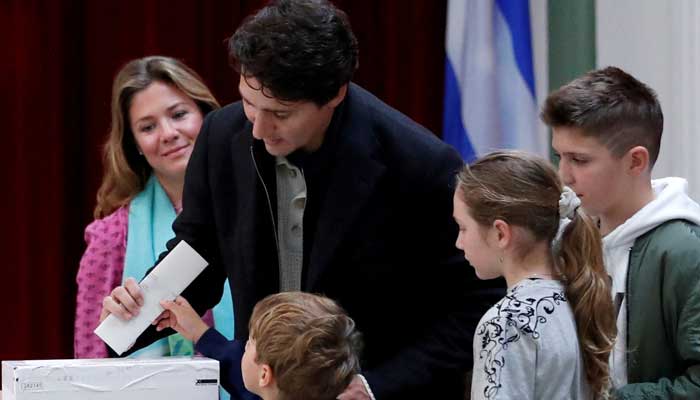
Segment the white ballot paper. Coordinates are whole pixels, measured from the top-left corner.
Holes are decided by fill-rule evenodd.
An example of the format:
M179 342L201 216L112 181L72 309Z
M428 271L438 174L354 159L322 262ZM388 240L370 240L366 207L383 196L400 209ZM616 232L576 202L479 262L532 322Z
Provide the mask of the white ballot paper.
M139 284L143 293L144 304L138 315L128 321L123 321L111 314L95 329L94 333L98 336L119 355L126 351L164 310L159 304L161 300L173 300L201 273L208 264L187 242L181 240L167 255Z

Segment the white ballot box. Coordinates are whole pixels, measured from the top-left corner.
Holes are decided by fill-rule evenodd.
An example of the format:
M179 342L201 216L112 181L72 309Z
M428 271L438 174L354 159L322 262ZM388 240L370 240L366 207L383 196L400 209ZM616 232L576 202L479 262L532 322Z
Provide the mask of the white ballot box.
M184 400L217 400L219 395L219 361L203 357L164 357L151 359L103 359L2 361L2 395L4 400Z

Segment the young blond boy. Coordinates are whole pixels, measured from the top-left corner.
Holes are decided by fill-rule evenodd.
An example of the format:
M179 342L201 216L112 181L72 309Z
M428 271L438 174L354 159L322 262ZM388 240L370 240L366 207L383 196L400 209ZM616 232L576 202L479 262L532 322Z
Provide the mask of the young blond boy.
M253 310L249 325L250 336L241 359L237 341L220 343L221 347L217 353L221 355L222 371L222 385L232 394L232 398L252 398L242 387L265 400L332 400L337 398L359 372L359 353L361 345L360 335L352 319L332 300L321 296L300 292L284 292L268 296L257 303ZM177 324L174 328L185 337L196 342L205 334L210 333L212 329L205 324L183 297L179 297L173 302L161 302L175 317ZM240 360L240 369L228 365L232 360Z
M700 399L700 226L700 206L687 196L687 182L680 178L651 179L651 172L659 152L663 123L662 109L653 90L618 68L610 67L587 73L552 93L545 102L541 117L552 129L552 146L560 158L559 172L563 182L577 193L585 210L598 218L603 240L605 264L613 283L613 295L617 310L618 338L611 359L611 375L617 398Z

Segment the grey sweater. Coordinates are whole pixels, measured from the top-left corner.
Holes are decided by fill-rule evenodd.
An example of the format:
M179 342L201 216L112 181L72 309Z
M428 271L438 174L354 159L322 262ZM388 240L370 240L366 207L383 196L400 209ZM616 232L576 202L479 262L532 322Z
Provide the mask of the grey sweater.
M505 297L487 311L478 324L474 339L474 365L471 390L471 399L591 399L590 390L585 377L585 371L577 337L575 320L570 306L565 296L563 285L559 281L538 279L525 279L509 289Z

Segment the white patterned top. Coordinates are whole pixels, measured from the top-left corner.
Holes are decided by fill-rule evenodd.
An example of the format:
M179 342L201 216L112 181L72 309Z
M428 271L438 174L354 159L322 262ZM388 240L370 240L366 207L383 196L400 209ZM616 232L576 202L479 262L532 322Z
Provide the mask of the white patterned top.
M471 399L538 399L591 399L590 389L585 377L585 371L577 337L575 320L570 306L565 296L565 288L559 281L539 279L525 279L509 289L505 297L487 311L480 321L474 337L474 365L471 390Z

